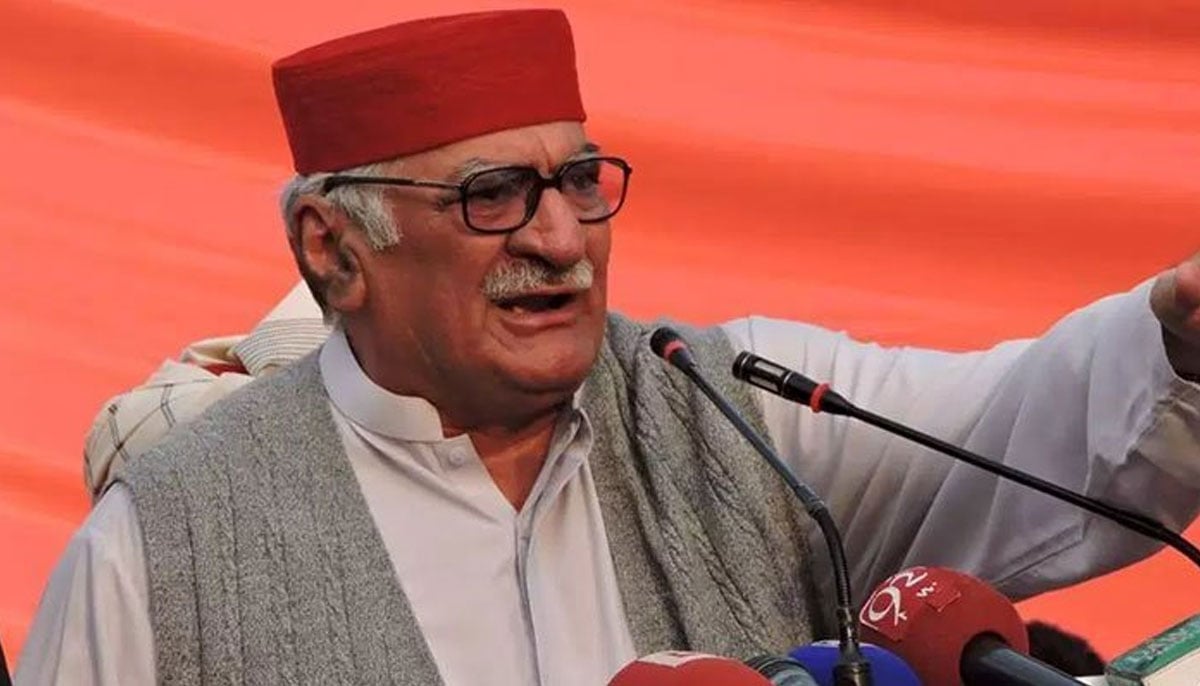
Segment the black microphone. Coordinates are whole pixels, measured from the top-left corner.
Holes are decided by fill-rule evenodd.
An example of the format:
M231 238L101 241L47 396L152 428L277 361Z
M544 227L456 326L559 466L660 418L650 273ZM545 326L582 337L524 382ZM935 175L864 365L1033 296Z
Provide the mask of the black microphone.
M748 352L741 352L733 363L733 376L785 398L809 407L815 412L825 412L854 418L987 471L1000 477L1020 484L1105 518L1125 528L1172 547L1200 567L1200 551L1182 536L1151 517L1088 497L941 440L858 407L831 389L828 384L818 383L800 373Z
M960 669L964 684L975 684L991 686L1077 686L1078 680L1053 667L1015 650L1005 642L991 635L981 635L968 644L962 656Z
M862 656L858 641L858 631L852 604L850 579L841 536L824 502L810 487L798 480L782 462L773 450L699 372L690 351L680 335L669 327L660 327L651 335L650 344L653 351L692 380L782 478L820 528L828 547L834 572L837 604L836 612L839 634L840 658L834 672L836 686L868 686L872 683L869 664Z

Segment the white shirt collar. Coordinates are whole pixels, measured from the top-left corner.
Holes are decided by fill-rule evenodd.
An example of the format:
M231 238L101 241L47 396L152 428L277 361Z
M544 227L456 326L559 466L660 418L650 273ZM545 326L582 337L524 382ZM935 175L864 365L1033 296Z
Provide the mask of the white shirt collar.
M397 395L375 384L361 368L350 347L343 330L338 326L329 336L320 353L319 363L325 386L334 405L353 422L372 432L404 441L422 441L429 442L445 440L438 411L431 403L421 397Z

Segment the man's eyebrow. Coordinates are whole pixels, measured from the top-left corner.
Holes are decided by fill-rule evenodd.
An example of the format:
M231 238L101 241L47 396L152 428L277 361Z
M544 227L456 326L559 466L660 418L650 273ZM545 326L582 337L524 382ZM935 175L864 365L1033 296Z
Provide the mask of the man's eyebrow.
M590 141L583 144L575 153L571 155L570 159L582 157L590 155L594 155L602 151L599 144Z
M446 176L447 181L453 183L461 181L471 174L477 172L490 168L498 166L504 166L503 163L483 158L473 157L465 161L459 165Z
M503 166L508 166L512 164L484 158L474 157L466 160L450 172L445 178L447 182L454 183L460 182L471 174L491 168ZM590 141L583 144L567 158L568 161L595 155L601 151L600 145Z

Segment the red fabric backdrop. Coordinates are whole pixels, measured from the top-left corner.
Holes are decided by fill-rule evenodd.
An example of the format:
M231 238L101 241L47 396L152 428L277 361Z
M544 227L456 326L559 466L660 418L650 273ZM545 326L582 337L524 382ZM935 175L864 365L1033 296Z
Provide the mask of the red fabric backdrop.
M584 93L593 136L636 167L630 201L616 225L613 305L638 317L665 314L710 323L750 312L810 320L878 341L964 349L1039 332L1063 313L1107 292L1131 286L1200 247L1200 6L1195 0L844 1L582 0L563 2L575 26ZM144 378L159 360L199 336L245 331L294 280L275 209L275 193L288 173L286 150L271 98L267 66L272 58L328 37L406 18L524 3L368 0L345 3L207 0L0 1L0 228L8 254L0 274L0 552L0 637L11 653L19 649L49 570L89 506L81 481L81 437L106 397ZM1199 608L1200 573L1165 553L1128 571L1023 604L1026 616L1046 618L1088 635L1108 656Z

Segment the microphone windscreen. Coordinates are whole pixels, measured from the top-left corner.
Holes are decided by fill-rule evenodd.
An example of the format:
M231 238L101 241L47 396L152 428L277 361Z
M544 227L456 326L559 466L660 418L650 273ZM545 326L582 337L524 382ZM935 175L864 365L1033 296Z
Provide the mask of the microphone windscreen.
M922 686L922 682L914 671L902 658L885 648L869 643L860 643L861 653L870 665L872 678L875 684L894 686ZM833 671L840 656L840 649L837 641L820 641L795 648L789 655L804 666L820 686L835 686Z
M668 346L673 343L682 344L682 338L679 333L669 327L663 326L656 329L651 335L650 344L651 348L656 355L665 359L669 356Z
M772 686L771 682L751 668L735 660L706 654L681 651L668 651L641 657L623 668L609 682L608 686Z
M1003 641L1014 651L1028 654L1028 637L1025 624L1010 601L982 581L953 570L931 567L915 567L896 574L879 585L863 606L859 616L863 639L894 652L905 660L926 685L961 684L960 661L969 641L982 634L991 634Z

